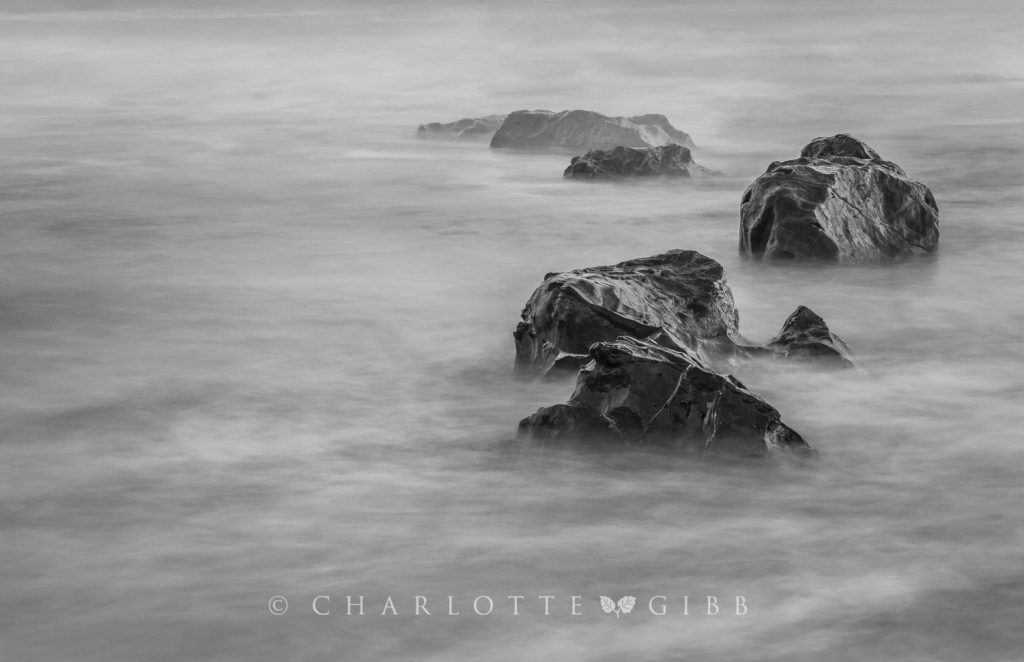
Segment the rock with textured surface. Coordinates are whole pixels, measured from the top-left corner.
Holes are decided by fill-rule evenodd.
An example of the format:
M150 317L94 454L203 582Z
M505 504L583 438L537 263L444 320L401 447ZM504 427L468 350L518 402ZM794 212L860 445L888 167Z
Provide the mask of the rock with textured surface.
M676 250L649 257L626 261L618 264L549 274L531 296L522 312L522 319L514 333L517 371L543 374L560 364L575 370L594 342L613 340L622 335L644 338L667 334L677 343L708 358L719 346L732 347L731 338L737 335L738 313L722 267L718 262L695 251Z
M493 136L504 119L505 115L490 115L485 117L475 118L466 118L447 123L440 123L436 122L420 125L417 131L417 136L421 138L432 138L458 140L486 140Z
M618 146L610 150L591 150L580 156L573 157L570 164L563 173L566 178L583 178L587 179L656 176L695 177L719 174L694 162L690 149L679 144L670 144L664 146L645 148L638 148Z
M489 144L493 148L508 148L539 151L565 151L579 153L594 149L611 149L618 146L640 148L663 146L673 143L692 148L694 144L687 134L674 128L663 115L654 114L630 117L610 117L591 111L577 110L557 112L539 110L535 111L521 110L509 114L502 123Z
M931 192L924 184L911 180L898 165L884 160L866 144L846 134L816 139L803 148L799 159L774 163L748 187L742 198L740 217L740 253L758 260L806 260L847 263L884 262L935 252L939 238L937 205Z
M723 376L708 368L699 358L683 349L674 350L652 342L624 337L610 342L595 343L589 350L590 362L580 371L575 390L568 403L542 408L519 423L519 436L529 442L640 445L668 447L705 456L718 454L761 457L780 452L808 455L815 454L801 436L783 423L778 411L730 376Z
M778 335L765 346L780 357L799 359L810 359L825 364L830 364L836 367L847 367L857 365L846 343L832 332L822 318L805 306L799 306L787 319Z

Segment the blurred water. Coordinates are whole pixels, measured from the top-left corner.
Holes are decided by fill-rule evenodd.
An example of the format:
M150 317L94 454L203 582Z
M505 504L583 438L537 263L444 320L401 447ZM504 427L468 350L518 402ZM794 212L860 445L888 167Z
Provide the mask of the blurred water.
M571 660L1016 660L1024 649L1024 516L1021 512L1024 338L1020 274L1022 181L1020 11L1013 3L652 3L630 8L606 2L309 5L79 2L10 3L0 15L0 492L0 658L15 660L519 660L554 657ZM673 248L697 249L724 263L749 338L766 341L799 303L820 312L870 368L870 374L821 374L804 370L739 373L823 454L818 470L701 466L660 456L562 457L511 467L495 449L525 414L568 397L571 383L531 384L510 380L511 337L520 307L546 272L614 262ZM857 135L931 187L940 205L942 237L939 257L889 268L767 268L742 262L736 254L739 196L770 160L794 157L809 139L842 131ZM491 153L485 145L416 141L418 123L534 107L589 108L611 114L664 113L699 145L697 160L728 175L714 180L587 185L560 179L566 157ZM747 616L679 616L682 595L746 596ZM462 616L411 616L416 594L461 600ZM598 594L641 596L637 613L616 621L596 608ZM339 606L347 595L367 595L367 617L344 617ZM333 616L313 616L309 603L318 594L332 595ZM266 600L280 593L293 603L285 617L270 616ZM669 615L643 614L647 598L669 595ZM495 597L494 616L471 615L476 595ZM504 595L527 595L523 616L511 617ZM396 597L400 617L377 616L388 593ZM545 618L534 597L543 593L560 596ZM573 593L587 598L582 617L567 614Z

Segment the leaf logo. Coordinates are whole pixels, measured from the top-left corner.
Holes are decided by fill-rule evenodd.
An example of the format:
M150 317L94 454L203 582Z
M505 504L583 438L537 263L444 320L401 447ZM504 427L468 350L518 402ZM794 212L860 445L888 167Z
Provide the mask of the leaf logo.
M599 596L602 609L605 613L614 613L618 619L621 614L626 614L631 613L636 603L636 596L624 596L619 599L617 603L609 596Z

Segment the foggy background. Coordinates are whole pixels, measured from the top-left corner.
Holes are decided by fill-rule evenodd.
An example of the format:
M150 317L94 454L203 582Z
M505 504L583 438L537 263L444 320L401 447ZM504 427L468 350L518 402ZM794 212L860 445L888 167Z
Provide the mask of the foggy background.
M130 660L523 660L545 656L584 660L1011 660L1023 649L1024 531L1020 506L1024 328L1021 306L1022 12L1015 2L502 2L390 3L26 2L0 2L0 641L9 659ZM823 454L816 471L702 465L643 455L550 457L550 464L510 467L495 449L524 415L569 397L572 382L533 384L511 380L512 338L521 307L546 272L618 262L675 248L697 249L724 264L747 337L765 342L799 303L815 309L869 367L869 374L784 369L737 374ZM857 136L931 188L940 206L938 258L882 268L809 269L746 264L737 255L739 197L770 161L793 158L811 138L842 132ZM695 160L726 175L706 180L584 184L561 179L568 156L492 153L485 144L417 141L416 125L527 108L588 109L611 115L662 113L696 142ZM606 616L596 606L596 595L696 596L745 594L752 612L741 618ZM584 616L466 616L475 595L585 595ZM369 613L391 593L402 616L315 617L308 604L317 594L365 594ZM415 594L464 599L460 618L407 616ZM270 596L287 595L293 608L280 618L266 611Z

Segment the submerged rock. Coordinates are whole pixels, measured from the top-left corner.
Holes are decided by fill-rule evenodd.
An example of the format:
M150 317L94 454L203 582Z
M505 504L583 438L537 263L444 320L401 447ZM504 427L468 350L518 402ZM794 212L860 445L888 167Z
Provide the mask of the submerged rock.
M663 146L673 143L692 148L694 144L687 134L674 128L664 115L653 114L630 117L610 117L591 111L577 110L557 112L541 110L532 111L522 110L508 114L490 142L491 148L510 148L541 151L552 150L579 153L594 149L611 149L618 146L640 148Z
M931 192L925 185L910 179L900 167L883 159L866 144L846 134L816 139L803 148L799 159L774 163L748 187L742 198L740 217L740 252L757 260L811 260L833 262L883 262L935 252L939 238L937 205Z
M856 365L848 347L844 341L832 333L823 319L807 307L799 306L788 318L777 336L767 343L766 348L785 358L811 359L839 367L847 367Z
M612 265L548 274L526 304L514 334L516 349L516 369L521 372L545 374L554 367L578 368L593 343L612 340L623 335L642 338L668 334L674 343L708 355L723 347L730 347L738 326L738 313L722 267L718 262L695 251L674 250L661 254Z
M419 125L417 132L418 138L434 138L456 140L482 140L490 138L497 130L505 118L505 115L490 115L485 117L473 118L466 118L447 123L440 123L436 122Z
M612 178L642 176L664 176L695 177L719 174L694 162L690 149L679 144L670 144L664 146L645 148L638 148L618 146L610 150L591 150L581 156L574 156L563 175L568 178Z
M590 361L579 373L575 391L567 403L542 408L519 423L519 438L545 444L563 442L663 446L704 455L719 454L761 457L781 451L809 456L815 453L798 433L782 423L779 412L732 377L720 375L684 349L671 349L653 342L623 337L610 342L595 343L589 350Z

